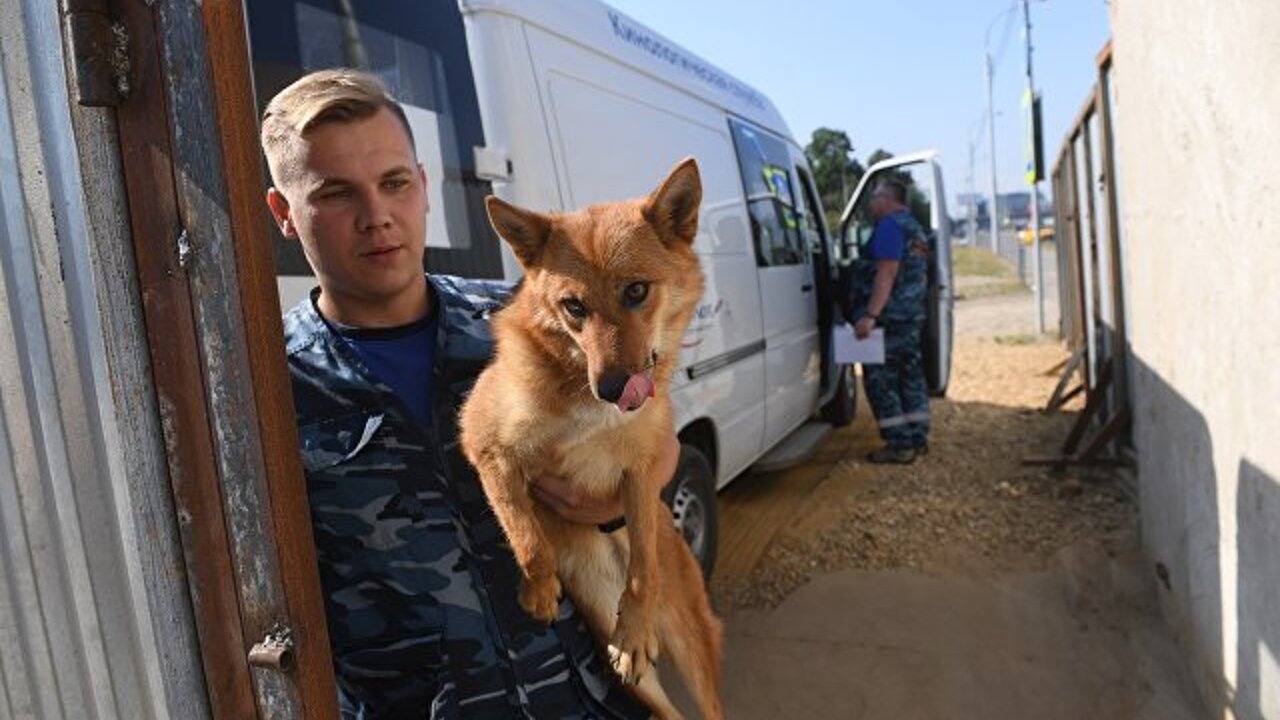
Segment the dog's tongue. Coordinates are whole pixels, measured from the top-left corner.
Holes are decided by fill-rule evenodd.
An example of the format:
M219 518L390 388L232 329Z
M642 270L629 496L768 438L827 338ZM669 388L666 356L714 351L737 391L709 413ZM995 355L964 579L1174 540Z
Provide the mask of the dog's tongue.
M632 374L616 404L624 412L637 409L642 406L649 397L653 397L655 393L655 385L652 377L647 373Z

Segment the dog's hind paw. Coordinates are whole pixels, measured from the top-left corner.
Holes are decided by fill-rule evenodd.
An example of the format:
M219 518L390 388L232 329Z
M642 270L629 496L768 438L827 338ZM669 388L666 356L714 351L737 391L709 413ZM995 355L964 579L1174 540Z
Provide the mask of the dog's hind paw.
M607 649L611 665L624 684L634 685L639 683L641 674L636 671L635 655L621 650L616 646L611 644Z
M625 684L636 685L652 668L658 656L658 640L656 632L651 627L641 630L634 628L631 623L627 623L623 614L607 649L610 662L615 672Z
M549 624L556 619L561 591L561 583L554 574L539 578L528 578L522 581L519 600L521 607L534 618Z

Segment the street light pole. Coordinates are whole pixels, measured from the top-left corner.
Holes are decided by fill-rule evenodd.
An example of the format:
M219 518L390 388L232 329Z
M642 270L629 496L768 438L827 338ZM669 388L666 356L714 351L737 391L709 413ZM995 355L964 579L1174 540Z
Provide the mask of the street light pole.
M1022 0L1025 30L1026 58L1027 100L1029 104L1029 117L1031 125L1029 135L1029 174L1031 189L1031 221L1033 256L1034 285L1036 309L1036 331L1039 336L1045 332L1043 275L1041 248L1038 187L1039 187L1039 172L1037 151L1035 139L1037 117L1036 110L1036 98L1032 67L1031 26L1029 12L1029 0Z
M998 211L996 139L993 104L993 67L990 53L984 47L984 60L987 96L987 121L989 132L990 164L989 191L989 201L988 199L991 250L999 255Z

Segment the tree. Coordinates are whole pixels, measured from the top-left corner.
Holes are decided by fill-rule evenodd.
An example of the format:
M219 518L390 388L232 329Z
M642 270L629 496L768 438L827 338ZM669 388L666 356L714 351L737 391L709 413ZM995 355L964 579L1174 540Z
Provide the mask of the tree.
M891 159L893 154L882 148L881 148L874 151L867 159L867 166L870 167L884 160Z
M864 169L853 156L854 149L846 131L822 127L814 130L810 142L805 149L813 174L813 179L827 215L828 226L834 231L843 207L864 173Z

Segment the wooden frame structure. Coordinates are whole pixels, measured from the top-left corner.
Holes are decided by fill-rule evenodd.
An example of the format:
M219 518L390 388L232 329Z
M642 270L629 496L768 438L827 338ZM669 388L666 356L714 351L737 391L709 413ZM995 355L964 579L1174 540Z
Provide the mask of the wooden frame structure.
M1112 121L1113 83L1112 47L1109 41L1097 57L1098 80L1064 138L1052 172L1058 241L1062 335L1073 355L1062 367L1062 375L1045 411L1057 411L1070 399L1083 393L1086 405L1057 457L1025 458L1024 464L1060 467L1071 465L1122 464L1118 455L1103 452L1128 443L1130 418L1127 375L1127 339L1125 321L1122 242L1116 183L1117 168ZM1083 441L1098 418L1102 424L1088 442Z

